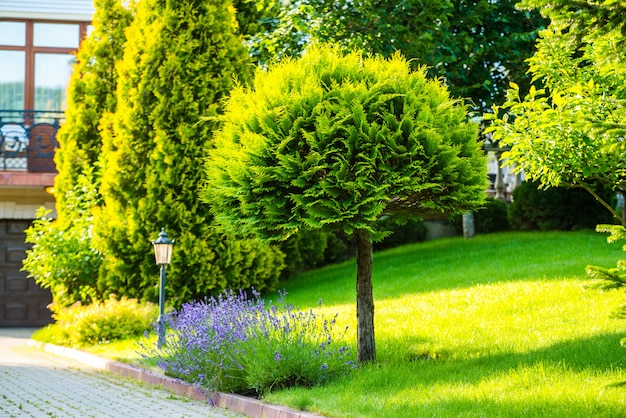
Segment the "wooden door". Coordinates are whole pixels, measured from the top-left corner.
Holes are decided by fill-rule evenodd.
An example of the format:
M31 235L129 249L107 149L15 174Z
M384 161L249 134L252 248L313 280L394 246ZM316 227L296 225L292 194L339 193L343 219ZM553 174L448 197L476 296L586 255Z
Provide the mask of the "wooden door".
M31 222L26 220L0 220L0 327L39 327L52 323L51 314L47 307L52 300L49 290L39 287L32 278L28 278L26 272L21 271L23 260L29 247L25 240L25 229L29 227Z

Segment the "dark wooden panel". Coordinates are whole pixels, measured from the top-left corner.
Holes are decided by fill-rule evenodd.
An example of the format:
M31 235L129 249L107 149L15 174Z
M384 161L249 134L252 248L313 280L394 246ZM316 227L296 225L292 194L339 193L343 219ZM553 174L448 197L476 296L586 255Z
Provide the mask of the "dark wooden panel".
M25 242L25 235L24 230L30 225L30 221L18 220L0 220L0 327L37 327L52 323L51 314L47 307L51 302L51 296L49 291L38 286L32 278L28 278L26 272L21 271L23 259L29 246Z

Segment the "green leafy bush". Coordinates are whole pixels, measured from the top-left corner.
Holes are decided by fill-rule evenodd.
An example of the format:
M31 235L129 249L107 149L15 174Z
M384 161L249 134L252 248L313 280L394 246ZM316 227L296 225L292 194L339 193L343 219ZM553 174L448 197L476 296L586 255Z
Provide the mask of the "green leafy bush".
M121 339L126 339L140 336L149 329L156 318L158 312L156 305L149 303L141 303L136 300L123 297L118 300L115 296L112 296L104 302L99 302L88 305L83 305L79 302L69 307L63 307L55 304L51 306L56 323L49 326L47 332L42 334L42 338L47 338L51 342L62 345L71 346L84 346Z
M505 231L511 230L511 226L508 219L508 207L506 202L488 197L483 206L474 212L474 222L475 232L481 234ZM463 228L463 223L462 216L458 216L453 218L452 222L457 230L462 234Z
M474 215L474 224L477 233L488 233L506 231L511 229L508 219L508 210L507 203L502 201L491 198L487 198L483 208L477 210Z
M381 228L389 231L392 233L379 241L374 243L374 250L381 250L393 248L402 245L417 242L423 242L426 238L427 228L423 220L409 219L404 224L400 224L387 217L382 217L377 223L381 225Z
M63 225L48 217L48 213L41 208L32 226L26 230L26 241L33 244L23 263L23 268L41 287L50 289L54 301L61 306L68 306L80 300L90 302L100 299L100 294L97 289L97 272L102 260L102 255L91 246L91 218L85 217L75 219L73 223Z
M530 181L521 184L513 192L513 201L509 207L508 216L511 226L517 230L572 230L588 228L594 228L597 224L608 223L612 222L612 215L585 190L577 188L552 187L544 190L538 188L539 183ZM600 189L595 191L607 202L612 202L612 193L606 189Z
M341 234L334 231L320 230L303 230L280 243L280 249L285 255L285 266L284 275L289 275L293 273L319 267L339 261L343 260L348 257L350 244L348 239Z
M286 277L297 272L322 267L326 265L346 260L354 255L354 246L352 238L341 232L324 230L303 230L280 243L280 249L285 255L286 269L282 272ZM374 243L374 249L378 251L393 248L405 244L425 241L427 232L427 228L423 220L408 219L405 224L400 224L388 217L385 217L376 222L391 233L384 238Z

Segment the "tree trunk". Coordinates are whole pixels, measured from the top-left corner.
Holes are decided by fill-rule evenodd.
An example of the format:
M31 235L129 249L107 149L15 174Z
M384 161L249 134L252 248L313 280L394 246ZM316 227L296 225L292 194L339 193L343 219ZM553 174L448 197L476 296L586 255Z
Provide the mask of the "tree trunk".
M476 234L475 230L474 215L472 211L466 213L462 215L463 234L465 239L473 238Z
M374 313L374 308L372 278L372 257L373 249L370 234L368 231L360 229L355 231L355 237L357 269L356 291L357 295L357 356L359 362L369 362L375 359Z
M624 191L620 190L619 193L622 197L622 220L625 221L626 221L626 191ZM623 224L623 226L626 226L626 225Z

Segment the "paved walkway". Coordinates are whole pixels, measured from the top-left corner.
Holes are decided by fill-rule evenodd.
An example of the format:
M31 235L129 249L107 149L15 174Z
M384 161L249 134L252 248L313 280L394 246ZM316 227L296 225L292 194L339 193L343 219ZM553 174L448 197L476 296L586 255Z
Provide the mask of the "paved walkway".
M0 417L62 417L132 417L142 418L159 417L194 417L233 418L242 416L229 411L210 406L207 402L187 399L164 390L126 378L95 370L86 365L78 365L69 359L39 350L27 344L33 330L0 328Z

